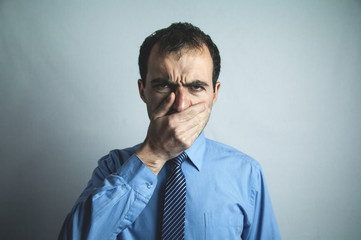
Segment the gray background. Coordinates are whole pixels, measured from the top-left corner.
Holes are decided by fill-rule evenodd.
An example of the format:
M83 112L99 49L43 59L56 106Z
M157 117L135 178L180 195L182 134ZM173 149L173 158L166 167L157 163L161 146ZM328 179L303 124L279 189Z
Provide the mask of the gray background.
M55 239L67 214L90 177L98 159L112 149L131 146L144 140L148 122L146 109L137 92L138 69L137 64L138 49L144 38L155 30L178 21L189 21L210 34L219 47L223 62L220 80L222 84L219 97L206 130L207 137L229 144L254 157L263 167L283 239L361 239L361 233L361 44L361 1L125 1L2 1L0 3L0 148L1 153L0 184L0 239Z

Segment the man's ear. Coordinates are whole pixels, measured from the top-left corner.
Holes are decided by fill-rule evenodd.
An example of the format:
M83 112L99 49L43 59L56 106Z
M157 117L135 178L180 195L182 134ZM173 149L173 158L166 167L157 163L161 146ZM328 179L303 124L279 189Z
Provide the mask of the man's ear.
M221 83L217 81L215 84L216 84L215 87L213 99L212 104L213 102L212 106L213 105L216 103L218 96L219 89L221 85Z
M146 103L146 99L144 93L144 87L143 82L140 78L138 81L138 86L139 94L141 98L143 101L144 102Z

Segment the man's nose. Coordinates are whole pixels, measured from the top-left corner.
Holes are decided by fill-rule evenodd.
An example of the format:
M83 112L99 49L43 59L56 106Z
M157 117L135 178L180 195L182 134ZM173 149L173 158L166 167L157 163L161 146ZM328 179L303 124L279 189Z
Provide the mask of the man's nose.
M188 94L186 89L182 87L178 87L174 92L175 92L175 100L173 105L172 108L174 111L179 112L184 110L188 108L191 104L191 102Z

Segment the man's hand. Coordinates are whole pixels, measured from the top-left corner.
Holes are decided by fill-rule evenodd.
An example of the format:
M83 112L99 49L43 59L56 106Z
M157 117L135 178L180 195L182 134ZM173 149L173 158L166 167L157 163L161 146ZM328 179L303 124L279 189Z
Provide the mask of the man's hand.
M136 154L143 162L148 167L157 175L167 160L172 159L191 146L204 128L208 120L210 112L210 108L204 103L193 105L183 111L174 113L168 115L175 100L175 94L171 93L157 108L153 113L149 126L146 139L137 151Z

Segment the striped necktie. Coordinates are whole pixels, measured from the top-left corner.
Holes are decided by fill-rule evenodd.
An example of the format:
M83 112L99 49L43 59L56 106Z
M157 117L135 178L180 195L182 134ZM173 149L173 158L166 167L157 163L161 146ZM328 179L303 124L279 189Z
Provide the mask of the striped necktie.
M182 162L187 159L187 154L184 152L177 157L169 161L175 166L175 167L167 180L165 191L165 195L163 212L162 233L162 240L173 240L184 239L185 218L186 196L186 181L182 171L181 166Z

